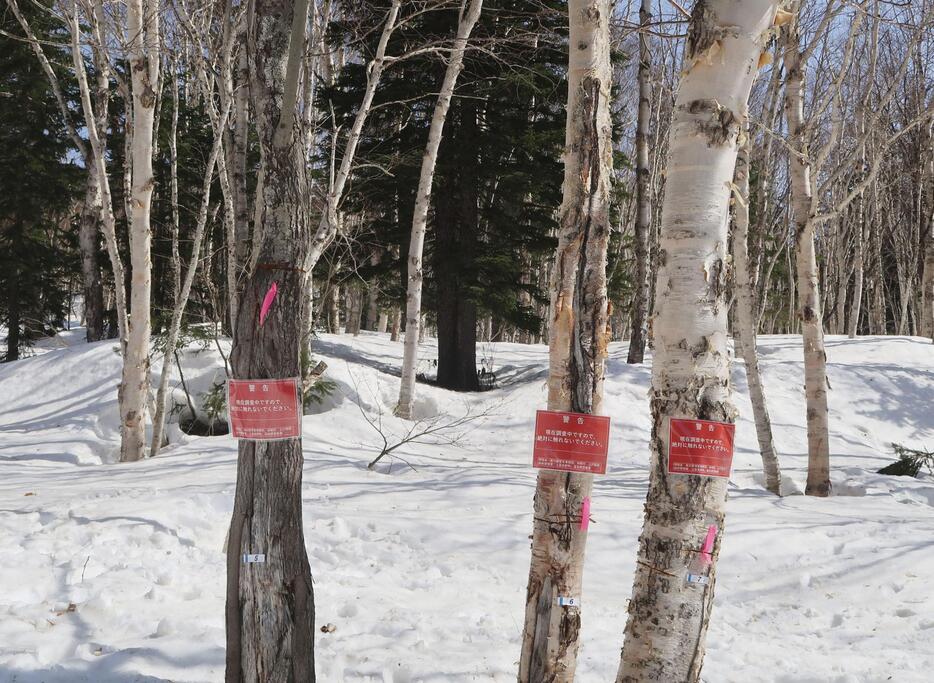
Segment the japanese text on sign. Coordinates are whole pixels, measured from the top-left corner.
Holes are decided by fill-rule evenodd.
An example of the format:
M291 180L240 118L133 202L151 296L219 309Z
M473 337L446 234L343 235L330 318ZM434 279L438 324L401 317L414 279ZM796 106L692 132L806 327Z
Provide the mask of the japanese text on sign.
M735 425L727 423L699 420L670 418L669 439L668 472L674 474L686 474L715 477L729 478L732 464Z
M610 421L608 417L585 414L545 411L539 410L536 415L535 440L533 454L533 466L537 468L596 474L604 474L606 470Z
M277 440L301 437L301 404L299 398L299 380L295 378L268 380L228 380L228 408L230 419L231 432L234 438L252 440Z

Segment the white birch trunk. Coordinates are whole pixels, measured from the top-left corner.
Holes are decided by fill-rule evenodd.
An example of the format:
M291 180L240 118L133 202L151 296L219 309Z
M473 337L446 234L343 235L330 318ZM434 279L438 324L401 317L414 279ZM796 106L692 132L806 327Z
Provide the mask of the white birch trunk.
M673 417L733 422L736 413L730 398L730 367L725 296L727 227L730 195L740 131L747 114L747 102L761 52L766 48L778 2L710 0L695 5L690 24L686 61L671 121L665 192L662 210L655 308L651 403L653 420L650 481L622 655L617 683L652 681L693 683L699 680L716 578L716 562L722 533L718 532L707 584L686 583L686 576L711 524L723 532L727 479L667 473L669 419Z
M652 20L651 0L641 0L640 13L640 24L643 28L639 35L639 66L638 70L639 98L636 138L636 194L637 210L634 245L635 267L635 279L632 299L629 348L627 362L631 364L642 364L646 344L649 289L649 233L652 221L652 207L650 193L649 147L648 143L651 109L651 86L649 82L651 63L648 28Z
M458 22L457 34L449 56L444 78L434 109L422 162L414 210L408 258L408 279L406 305L406 327L399 399L394 411L396 415L405 419L411 419L416 375L423 277L422 266L423 248L436 163L446 118L457 79L462 67L464 53L471 33L480 15L483 0L470 0L469 6Z
M159 82L160 55L159 24L160 20L158 0L130 0L127 5L128 62L131 74L132 112L132 139L130 145L132 177L129 201L129 237L131 268L130 311L127 339L120 390L121 436L120 461L125 462L139 460L145 456L145 413L150 381L149 370L151 271L151 201L154 184L153 167L155 108Z
M814 206L807 149L805 140L804 103L805 64L800 49L796 17L788 28L785 41L786 97L786 119L793 152L790 157L792 201L794 212L797 278L797 303L804 349L806 417L808 442L808 477L805 491L807 495L828 496L831 492L826 370L826 355L824 345L815 242Z
M752 282L751 265L748 254L749 206L749 147L751 142L748 136L738 153L735 175L734 232L732 240L733 250L739 341L743 358L767 490L781 497L781 476L779 463L775 450L770 418L759 368L756 341L755 288Z
M864 241L863 228L861 220L857 220L854 230L855 241L854 254L854 289L851 303L848 336L851 340L857 336L858 326L862 305L864 278ZM857 208L861 207L862 201L858 200Z
M562 207L551 289L549 345L548 410L601 413L606 349L609 339L606 270L608 237L610 232L609 206L612 165L610 30L611 9L608 0L572 0L568 3L569 41L568 97ZM581 601L584 554L588 532L580 527L582 501L591 494L593 475L539 470L535 494L531 558L519 668L519 683L573 682L580 640L581 605L558 605L559 596Z

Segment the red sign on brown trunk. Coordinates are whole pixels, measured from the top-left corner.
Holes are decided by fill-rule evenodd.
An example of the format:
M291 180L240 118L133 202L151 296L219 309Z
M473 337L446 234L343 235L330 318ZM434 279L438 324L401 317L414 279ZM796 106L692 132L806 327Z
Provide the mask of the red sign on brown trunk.
M670 474L685 474L729 478L733 455L735 425L731 424L703 420L670 418L668 470Z
M231 433L235 438L260 441L301 438L301 403L299 399L299 380L295 378L283 379L253 380L228 380L228 408L230 419Z
M535 438L533 454L533 466L537 468L595 474L604 474L606 470L610 421L608 417L586 414L538 410L536 415Z

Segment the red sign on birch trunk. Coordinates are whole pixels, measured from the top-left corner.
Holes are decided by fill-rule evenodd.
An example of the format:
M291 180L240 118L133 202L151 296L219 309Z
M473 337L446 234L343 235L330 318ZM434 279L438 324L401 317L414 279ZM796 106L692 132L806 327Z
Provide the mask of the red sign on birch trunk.
M533 466L537 468L573 472L596 474L605 474L607 461L610 420L607 416L538 410L536 414L535 439L533 454Z
M283 379L251 380L228 380L228 409L232 434L235 438L259 441L277 440L301 437L301 403L299 399L299 380L295 378Z
M734 446L735 424L702 420L670 418L668 470L670 474L684 474L726 478L730 477Z

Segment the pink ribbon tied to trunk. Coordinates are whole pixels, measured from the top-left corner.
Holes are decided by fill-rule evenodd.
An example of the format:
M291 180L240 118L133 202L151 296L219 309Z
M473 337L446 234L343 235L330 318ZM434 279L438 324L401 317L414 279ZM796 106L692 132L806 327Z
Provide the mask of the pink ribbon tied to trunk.
M580 531L587 531L590 521L591 500L590 497L586 497L582 500L581 510Z
M273 282L270 286L261 305L259 325L262 326L275 299L278 291L277 283Z
M712 553L718 529L717 525L710 525L707 532L701 551L700 559L703 565L707 566L712 563Z

